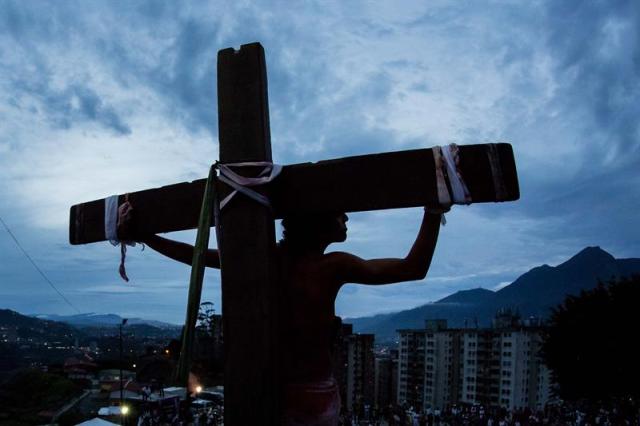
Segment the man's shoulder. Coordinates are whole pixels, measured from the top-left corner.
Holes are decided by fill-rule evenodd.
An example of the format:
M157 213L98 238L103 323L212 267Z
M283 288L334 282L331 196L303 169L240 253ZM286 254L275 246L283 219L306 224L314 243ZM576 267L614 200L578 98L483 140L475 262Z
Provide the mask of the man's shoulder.
M339 251L327 253L324 255L323 262L324 266L331 269L337 273L348 271L358 267L362 263L363 259L353 254L347 252Z
M358 257L350 253L342 251L334 251L332 252L328 252L323 255L323 260L330 262L337 262L350 261L358 258Z
M340 251L336 251L334 252L326 253L325 256L330 259L334 259L339 261L356 262L360 262L364 260L364 259L354 254L348 252Z

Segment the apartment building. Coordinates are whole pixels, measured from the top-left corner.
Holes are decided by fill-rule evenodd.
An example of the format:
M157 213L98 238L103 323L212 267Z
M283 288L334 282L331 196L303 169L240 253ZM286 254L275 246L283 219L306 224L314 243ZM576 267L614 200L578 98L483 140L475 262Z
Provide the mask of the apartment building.
M392 350L391 353L380 356L376 356L375 361L375 376L374 399L374 405L376 409L380 410L397 404L398 369L398 350Z
M457 333L447 332L447 325L445 320L428 320L425 325L424 390L424 395L422 403L422 408L443 407L457 402L457 386L459 374L459 339Z
M374 404L374 390L375 368L373 348L374 340L374 334L351 334L347 339L346 391L346 397L343 403L349 411L353 411L359 413L367 407L371 408Z
M397 398L398 404L403 406L412 407L416 410L422 410L424 398L425 362L425 348L426 330L420 330L404 329L398 331L399 335L398 378Z
M374 404L375 378L375 361L373 349L374 339L374 334L354 334L352 324L342 324L339 330L333 354L334 375L339 385L343 410L353 412L362 413L366 407L372 408Z
M550 382L549 371L542 363L539 357L542 340L542 329L539 323L530 321L521 322L517 316L508 311L500 311L490 329L475 328L449 329L444 320L427 321L424 329L398 330L400 338L399 354L398 403L413 406L415 410L440 409L457 403L480 404L486 406L512 409L528 407L534 409L543 407L550 397Z

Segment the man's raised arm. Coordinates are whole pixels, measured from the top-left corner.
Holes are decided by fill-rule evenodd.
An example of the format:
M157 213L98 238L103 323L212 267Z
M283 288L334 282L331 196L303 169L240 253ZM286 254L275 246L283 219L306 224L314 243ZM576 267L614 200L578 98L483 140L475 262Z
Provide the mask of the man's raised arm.
M334 270L340 283L385 284L407 281L413 281L425 278L431 262L439 233L441 214L438 212L430 213L426 208L418 235L411 249L405 258L393 258L365 260L349 253L337 252L328 254L330 265Z
M141 234L137 221L135 210L129 203L127 207L123 211L118 220L117 230L118 236L121 241L135 241L143 243L160 253L170 258L189 265L192 265L194 247L188 244L164 238L153 234L149 235ZM209 267L220 268L220 261L218 251L209 249L206 253L205 258L205 265Z
M156 251L170 258L186 264L191 265L192 263L194 247L188 244L164 238L157 235L153 235L144 238L140 241L142 242ZM218 250L212 249L208 249L205 256L205 266L220 269L220 262Z

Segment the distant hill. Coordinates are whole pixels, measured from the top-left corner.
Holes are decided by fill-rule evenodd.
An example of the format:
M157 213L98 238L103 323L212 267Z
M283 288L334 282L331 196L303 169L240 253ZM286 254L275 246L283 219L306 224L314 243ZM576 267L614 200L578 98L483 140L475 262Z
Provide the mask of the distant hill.
M493 291L482 288L476 288L478 289L465 290L459 291L438 301L438 303L443 304L459 305L472 304L476 304L491 300L494 298L495 294Z
M35 315L36 318L49 320L66 323L80 328L89 327L116 327L122 322L123 318L115 314L107 314L85 313L75 315L65 316L50 314L45 314ZM152 320L148 320L137 318L127 318L127 326L140 325L146 325L161 329L170 329L168 330L180 329L180 326L164 322Z
M433 303L400 312L345 320L353 324L355 333L374 333L378 342L393 341L396 337L396 330L402 328L423 328L425 319L446 319L451 327L473 326L476 320L480 327L489 326L497 310L507 307L517 310L524 317L536 316L542 318L547 318L550 312L550 308L562 302L567 295L577 295L582 290L590 289L596 286L599 280L604 281L617 277L640 274L640 259L617 259L599 247L587 247L565 262L555 267L544 265L534 268L522 275L510 284L496 292L482 288L460 291Z
M116 314L103 315L85 314L66 317L55 315L40 315L36 317L23 315L12 310L0 309L0 327L5 327L16 330L16 336L24 339L33 338L31 339L71 342L76 338L103 336L118 333L117 326L123 319ZM140 337L161 338L177 338L181 331L181 326L155 321L149 321L137 319L132 319L127 321L126 332Z
M23 339L45 339L64 341L69 341L74 338L83 335L80 331L70 325L49 320L44 320L22 315L17 312L6 309L0 309L0 327L4 327L16 330L16 336Z

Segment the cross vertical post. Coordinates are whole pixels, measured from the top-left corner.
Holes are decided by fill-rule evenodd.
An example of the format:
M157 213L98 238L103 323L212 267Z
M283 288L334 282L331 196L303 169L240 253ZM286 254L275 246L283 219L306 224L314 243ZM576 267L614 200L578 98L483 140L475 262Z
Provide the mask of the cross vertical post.
M275 239L274 216L269 209L242 195L238 194L224 209L220 218L220 241L224 343L225 424L234 425L280 425L280 394L278 315L278 273L275 258ZM262 45L255 43L242 46L240 50L226 49L218 52L218 97L220 162L233 163L252 161L271 161L271 150L265 57Z

